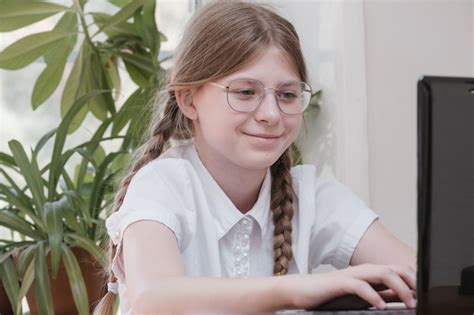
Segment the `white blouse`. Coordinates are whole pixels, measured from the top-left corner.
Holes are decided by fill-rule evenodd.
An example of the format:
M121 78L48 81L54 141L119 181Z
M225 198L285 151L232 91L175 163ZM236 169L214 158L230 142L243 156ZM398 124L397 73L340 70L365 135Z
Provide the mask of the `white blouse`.
M235 277L239 278L273 276L273 226L270 207L271 175L268 169L256 203L245 215L240 212L221 189L200 160L193 142L173 147L138 171L131 182L121 208L106 220L107 233L118 248L111 268L118 278L121 314L132 314L128 300L122 253L122 238L124 231L130 224L142 220L157 221L167 226L175 234L187 275L209 277ZM343 268L348 266L354 250L362 236L377 215L347 187L338 182L318 179L314 165L300 165L292 168L293 187L296 194L292 224L293 256L289 268L289 274L306 274L321 264L330 264L337 268Z

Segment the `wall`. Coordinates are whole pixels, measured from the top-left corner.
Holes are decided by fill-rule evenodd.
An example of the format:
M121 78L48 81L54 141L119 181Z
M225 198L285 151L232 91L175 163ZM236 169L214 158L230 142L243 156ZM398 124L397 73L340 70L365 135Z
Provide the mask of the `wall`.
M292 21L301 37L304 53L308 63L313 86L324 89L323 108L318 118L309 122L307 141L302 141L304 150L303 155L307 162L317 164L322 177L334 177L348 185L378 213L382 221L401 239L416 249L416 175L416 81L422 75L474 76L474 1L469 0L397 1L354 1L271 1L280 13Z
M416 111L416 82L421 75L474 76L474 24L473 20L474 1L456 1L364 1L366 48L369 153L370 159L369 173L371 206L379 212L383 220L398 236L414 247L416 246L416 182L417 178Z

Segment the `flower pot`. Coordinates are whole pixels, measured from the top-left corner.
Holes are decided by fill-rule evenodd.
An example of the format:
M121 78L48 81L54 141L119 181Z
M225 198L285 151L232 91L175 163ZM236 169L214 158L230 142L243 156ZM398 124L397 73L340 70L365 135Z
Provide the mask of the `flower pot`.
M71 248L78 261L86 286L89 303L90 314L98 302L106 292L106 279L102 274L102 269L99 263L86 251L78 247ZM68 277L62 259L60 263L56 279L52 279L52 274L50 256L48 253L47 259L49 278L51 286L51 292L54 310L54 314L76 314L78 313L73 299ZM30 309L30 314L34 315L38 314L38 308L36 302L35 295L34 280L27 294L27 299Z
M2 283L0 281L0 314L5 315L12 315L13 313L13 311L9 300L7 295L5 291Z

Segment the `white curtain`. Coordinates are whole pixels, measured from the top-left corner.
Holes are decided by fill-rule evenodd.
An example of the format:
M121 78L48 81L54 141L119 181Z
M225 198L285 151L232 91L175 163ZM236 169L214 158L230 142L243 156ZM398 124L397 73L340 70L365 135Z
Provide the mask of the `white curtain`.
M320 177L335 178L349 186L368 204L370 203L367 119L367 112L365 52L364 10L362 1L284 1L269 1L276 7L277 11L292 22L300 36L310 75L310 82L314 90L322 89L323 93L321 112L308 114L306 118L307 132L303 130L299 140L303 153L304 162L317 165Z

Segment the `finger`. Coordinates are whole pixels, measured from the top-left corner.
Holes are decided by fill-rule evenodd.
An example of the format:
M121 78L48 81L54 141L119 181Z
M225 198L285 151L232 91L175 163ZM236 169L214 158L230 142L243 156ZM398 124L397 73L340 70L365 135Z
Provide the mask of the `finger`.
M413 268L409 267L399 266L391 266L391 268L397 272L408 285L411 289L416 291L417 287L416 280L416 272Z
M382 282L395 292L408 308L414 308L416 305L412 292L406 282L400 277L396 271L390 269L388 272L384 272L382 276Z
M388 289L388 287L382 283L380 284L374 284L372 283L370 284L375 291L380 292L378 291L383 291Z
M378 290L378 294L382 297L385 302L402 302L400 298L397 293L390 289L387 290L379 291Z
M379 309L386 309L386 303L378 293L374 290L370 284L362 280L357 279L353 279L353 280L349 286L350 293L357 295L368 302L375 307Z

